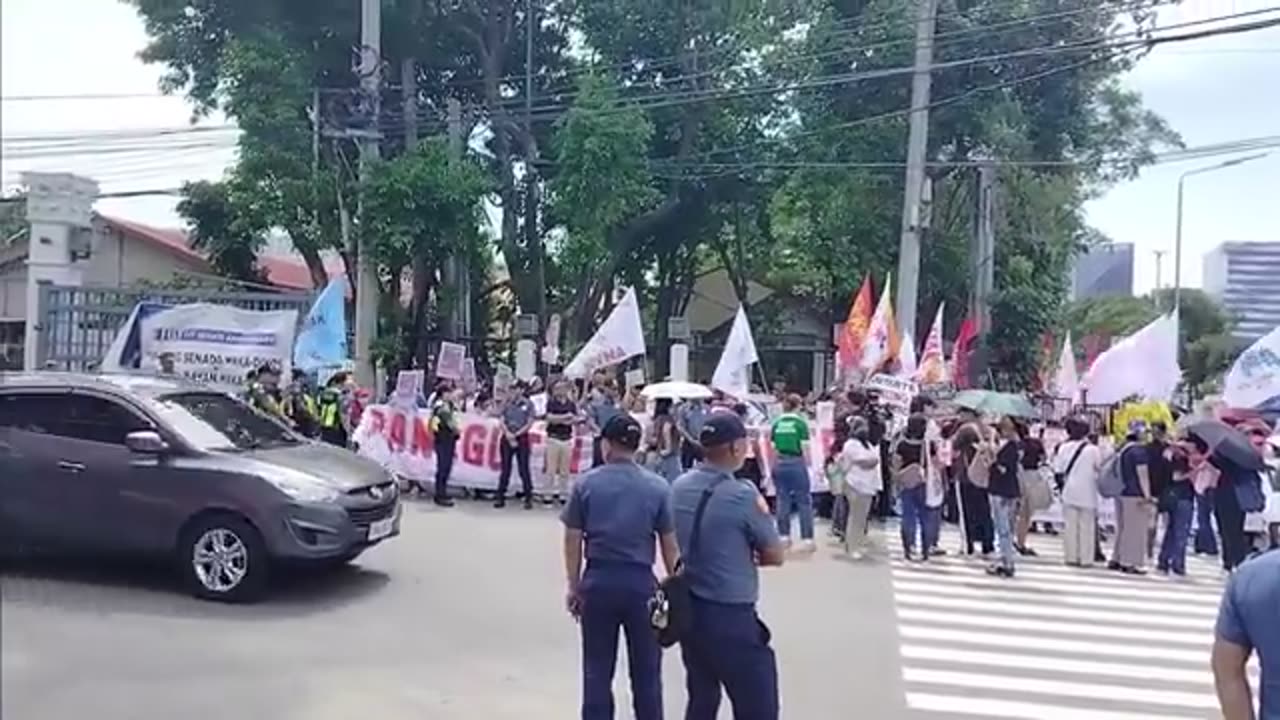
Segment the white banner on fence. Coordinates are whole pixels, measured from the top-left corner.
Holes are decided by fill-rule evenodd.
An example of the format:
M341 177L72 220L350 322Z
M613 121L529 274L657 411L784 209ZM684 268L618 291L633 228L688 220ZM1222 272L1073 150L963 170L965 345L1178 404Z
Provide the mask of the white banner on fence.
M179 306L142 318L140 331L141 363L143 369L156 370L159 366L159 357L167 353L172 355L178 375L228 390L237 390L243 386L248 371L272 362L280 367L286 382L291 370L292 355L299 314L296 310L268 311L252 311L226 305L199 303Z
M408 479L424 482L433 481L435 469L434 438L428 429L430 411L382 404L369 406L363 413L360 424L352 436L359 453L378 462L392 472ZM465 412L460 418L459 439L451 479L452 486L482 490L494 490L498 484L502 435L498 418ZM832 441L832 429L820 429L810 444L809 464L812 491L825 492L828 488L822 469L826 451ZM544 425L538 421L531 430L531 467L535 490L547 488L544 470ZM576 475L591 467L591 437L574 436L570 471ZM755 439L755 457L765 459L762 465L768 488L773 455L767 436L761 432ZM519 487L519 476L513 478L513 487ZM636 415L647 426L647 416Z

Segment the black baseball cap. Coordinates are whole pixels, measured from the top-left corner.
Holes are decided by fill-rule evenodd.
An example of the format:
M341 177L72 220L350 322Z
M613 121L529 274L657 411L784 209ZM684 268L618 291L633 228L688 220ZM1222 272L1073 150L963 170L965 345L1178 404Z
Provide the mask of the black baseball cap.
M727 413L715 413L706 419L699 434L699 442L705 448L722 446L747 437L747 431L742 419L735 414Z
M615 416L609 420L601 430L601 436L606 440L630 450L637 450L642 442L643 430L638 421L628 414L623 413Z

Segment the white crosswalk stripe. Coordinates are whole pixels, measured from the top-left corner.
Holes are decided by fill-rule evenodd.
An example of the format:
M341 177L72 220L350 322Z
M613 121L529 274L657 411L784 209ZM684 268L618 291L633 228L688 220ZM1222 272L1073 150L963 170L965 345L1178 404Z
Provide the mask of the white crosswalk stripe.
M896 526L885 527L881 542L889 554L907 706L924 717L1024 718L1031 720L1171 720L1219 717L1208 660L1222 584L1221 574L1210 558L1188 558L1188 578L1120 575L1102 568L1074 568L1063 565L1060 541L1052 536L1032 536L1038 557L1018 558L1016 578L989 577L984 560L949 555L918 564L903 559ZM957 531L949 527L941 545L949 550L960 545Z

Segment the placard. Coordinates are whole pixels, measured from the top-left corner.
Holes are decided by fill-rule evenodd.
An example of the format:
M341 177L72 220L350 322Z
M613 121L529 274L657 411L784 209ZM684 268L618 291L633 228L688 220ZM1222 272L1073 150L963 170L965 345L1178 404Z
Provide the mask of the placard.
M641 368L629 370L624 375L627 389L631 388L640 387L645 385L645 371Z
M537 376L536 356L537 346L535 341L527 339L517 341L516 356L515 377L526 382Z
M441 342L436 368L436 377L451 380L462 380L466 355L466 347L461 344L449 342Z
M917 383L911 380L897 377L882 373L869 377L864 384L864 389L877 391L883 404L905 413L909 408L911 401L919 392Z

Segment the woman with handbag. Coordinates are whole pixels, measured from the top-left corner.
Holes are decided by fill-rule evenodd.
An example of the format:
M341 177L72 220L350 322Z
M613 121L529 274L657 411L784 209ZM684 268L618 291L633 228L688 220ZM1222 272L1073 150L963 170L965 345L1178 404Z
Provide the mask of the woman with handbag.
M908 561L915 560L915 549L917 534L920 539L920 561L927 561L930 547L927 529L927 477L930 459L926 437L927 419L922 413L909 416L903 436L895 442L891 455L894 485L898 494L901 513L901 534L904 556Z
M1165 533L1161 544L1157 565L1158 572L1182 577L1186 575L1186 553L1194 512L1194 502L1195 494L1192 477L1192 469L1189 456L1192 451L1202 455L1208 447L1189 448L1180 443L1171 446L1171 481L1162 491L1158 498L1158 511L1166 516Z
M1052 464L1056 481L1060 488L1064 525L1062 536L1065 564L1072 566L1090 567L1095 559L1097 486L1098 475L1103 462L1101 450L1088 439L1089 427L1084 421L1073 418L1065 423L1069 439L1058 446Z

